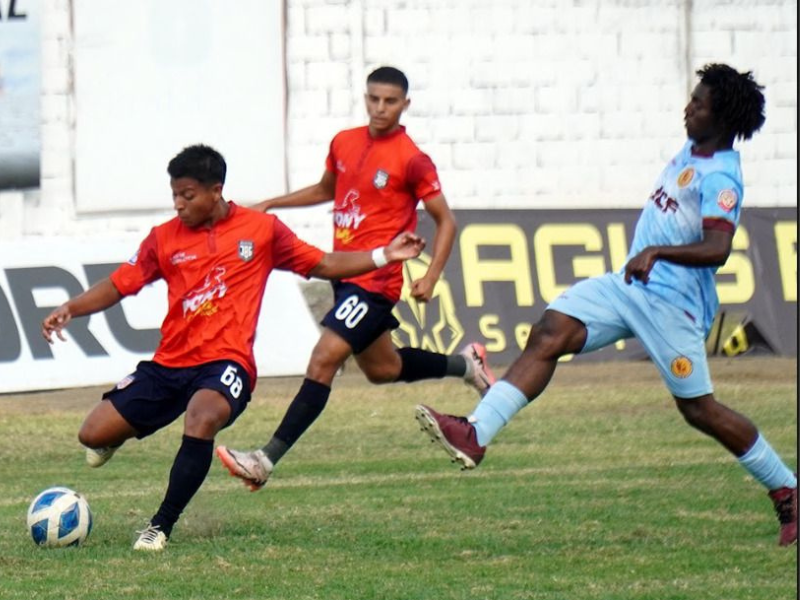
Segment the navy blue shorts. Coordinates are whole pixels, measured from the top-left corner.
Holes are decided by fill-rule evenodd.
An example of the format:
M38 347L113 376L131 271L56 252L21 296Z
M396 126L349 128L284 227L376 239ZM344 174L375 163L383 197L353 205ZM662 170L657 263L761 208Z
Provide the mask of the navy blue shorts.
M103 395L103 399L108 399L128 423L137 431L137 438L143 438L170 424L185 412L190 399L199 389L212 389L224 395L231 407L231 415L225 427L231 425L245 409L251 397L249 377L245 369L235 361L222 360L184 368L166 367L151 361L143 361L138 364L135 372L125 377L112 389Z
M333 285L334 295L334 306L324 317L321 324L337 333L341 337L351 346L354 354L358 354L364 350L386 331L396 329L400 324L392 313L395 304L381 295L367 291L355 284L335 281Z

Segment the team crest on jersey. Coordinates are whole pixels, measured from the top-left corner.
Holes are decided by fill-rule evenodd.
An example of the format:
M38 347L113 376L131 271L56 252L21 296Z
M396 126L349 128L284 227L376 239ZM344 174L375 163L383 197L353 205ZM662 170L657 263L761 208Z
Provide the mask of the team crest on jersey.
M680 174L677 179L678 186L682 188L685 187L692 181L695 171L692 167L686 167Z
M374 176L373 183L376 189L381 189L385 188L388 182L389 174L382 170L378 170Z
M138 249L137 249L133 256L127 261L129 265L135 266L137 263L140 250Z
M254 245L253 241L249 240L240 240L238 243L238 254L241 259L246 262L252 260L254 253Z
M671 361L671 370L672 374L679 378L684 379L691 375L693 368L692 360L684 356L680 356Z
M731 189L726 189L719 192L717 202L720 208L726 212L731 212L736 206L738 202L738 196L735 190Z

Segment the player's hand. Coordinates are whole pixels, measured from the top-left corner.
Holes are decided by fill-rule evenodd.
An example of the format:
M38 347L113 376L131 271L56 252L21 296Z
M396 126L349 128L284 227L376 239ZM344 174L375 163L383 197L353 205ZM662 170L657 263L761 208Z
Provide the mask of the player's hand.
M66 305L62 305L49 314L42 322L42 334L44 338L48 343L53 344L52 334L55 333L61 341L67 341L62 331L67 325L71 319L71 315L69 310Z
M425 246L424 239L410 232L403 232L393 239L391 243L384 248L384 253L388 261L404 261L419 256Z
M653 267L657 259L657 249L649 246L636 255L626 264L624 278L626 283L631 284L634 278L647 285L649 279L649 274Z
M427 276L416 280L411 283L411 296L416 300L420 302L428 302L432 297L435 288L436 282L435 280L431 281Z

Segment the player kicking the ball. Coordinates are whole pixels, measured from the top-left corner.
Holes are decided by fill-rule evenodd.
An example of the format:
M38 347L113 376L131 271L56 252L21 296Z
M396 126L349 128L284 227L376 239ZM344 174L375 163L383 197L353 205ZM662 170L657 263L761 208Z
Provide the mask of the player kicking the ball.
M411 283L411 296L421 302L428 302L452 248L456 230L455 220L442 192L436 169L431 159L418 148L400 124L401 115L409 105L407 77L395 67L380 67L368 75L365 99L370 124L338 133L331 143L324 174L317 184L254 206L258 209L304 206L333 201L334 250L353 251L384 244L400 230L413 230L417 223L416 208L420 201L436 225L431 262L425 274ZM371 383L411 382L448 376L462 378L483 394L496 379L486 363L485 349L479 343L468 344L460 354L449 356L416 348L394 348L390 331L400 325L391 312L399 299L403 283L401 265L391 265L365 275L334 282L334 306L322 320L323 331L312 353L303 383L269 442L261 449L245 452L219 446L216 451L224 465L254 491L261 488L273 472L274 466L316 420L328 402L334 376L352 354Z
M152 229L133 257L109 276L53 311L42 323L42 334L52 344L54 333L64 341L63 331L71 319L105 310L157 279L165 279L168 289L168 312L161 328L162 337L152 361L139 362L135 371L118 383L88 415L79 431L79 439L87 448L87 460L92 467L102 466L127 439L145 437L166 426L185 413L183 439L172 466L164 501L134 544L134 550L162 551L179 517L204 480L212 462L214 436L233 423L246 408L257 379L253 350L255 331L267 279L273 269L288 270L303 276L330 279L354 276L393 262L417 257L425 245L418 236L404 231L385 246L370 251L326 253L304 242L276 217L244 208L222 198L227 166L222 156L209 146L198 145L185 148L169 162L168 169L176 217Z
M743 192L739 153L732 148L735 138L748 140L764 123L764 96L750 73L739 73L727 65L711 64L696 72L700 78L683 113L688 141L659 177L640 217L626 265L620 272L581 281L556 298L530 333L525 349L498 383L493 386L467 418L441 414L426 405L417 406L416 416L423 429L465 468L474 468L482 461L488 444L515 414L544 392L562 355L595 350L625 338L635 337L642 343L674 398L678 409L689 424L722 444L756 480L767 489L780 521L779 545L786 546L797 542L797 478L748 419L718 402L714 397L704 342L718 308L714 274L727 261L740 215Z

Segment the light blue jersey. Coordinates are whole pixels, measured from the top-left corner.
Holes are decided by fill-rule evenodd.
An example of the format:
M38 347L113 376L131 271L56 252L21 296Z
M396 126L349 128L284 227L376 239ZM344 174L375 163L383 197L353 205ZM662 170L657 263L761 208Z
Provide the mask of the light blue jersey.
M692 141L688 140L678 155L668 164L658 179L637 224L633 241L626 262L648 246L683 245L701 242L704 228L714 228L734 232L740 217L743 189L739 152L734 150L720 151L709 157L692 155ZM690 314L707 333L710 329L719 305L715 284L716 267L694 267L681 265L658 259L649 275L648 290ZM635 280L634 285L646 285Z
M635 279L629 284L624 281L624 270L580 281L551 302L548 308L573 317L586 325L587 337L581 353L591 352L624 338L637 337L659 370L670 391L678 398L696 398L713 392L704 342L719 305L714 278L717 267L693 267L657 260L651 270L647 285ZM741 211L742 181L738 152L731 150L719 152L710 157L692 156L690 140L664 170L658 179L637 224L628 260L649 246L686 245L702 241L704 229L717 229L734 233Z

